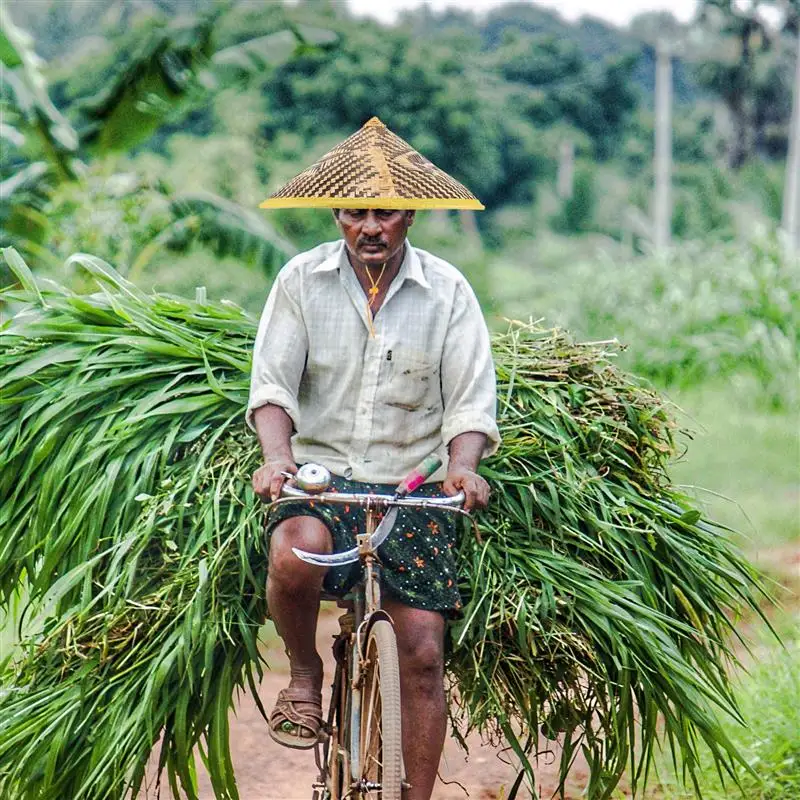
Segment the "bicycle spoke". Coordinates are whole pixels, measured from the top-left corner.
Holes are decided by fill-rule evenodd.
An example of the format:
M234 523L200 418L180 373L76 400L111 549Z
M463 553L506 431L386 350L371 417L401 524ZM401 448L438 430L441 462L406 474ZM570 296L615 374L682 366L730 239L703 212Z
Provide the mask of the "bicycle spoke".
M375 757L375 753L380 751L381 742L379 737L381 733L380 718L380 696L379 692L380 682L379 666L373 660L373 666L370 673L369 700L367 706L367 717L368 733L365 750L363 756L364 772L366 776L380 778L380 763ZM375 746L376 732L378 737L377 750ZM373 764L376 768L373 773Z

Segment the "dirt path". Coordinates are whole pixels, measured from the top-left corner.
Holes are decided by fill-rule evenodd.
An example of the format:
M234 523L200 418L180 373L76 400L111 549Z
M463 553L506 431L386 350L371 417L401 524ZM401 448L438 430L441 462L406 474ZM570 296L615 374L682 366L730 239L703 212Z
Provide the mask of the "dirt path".
M288 749L275 744L267 735L265 723L249 695L243 695L231 720L231 736L234 766L242 800L310 800L311 785L316 775L313 753ZM454 783L448 785L440 781L434 793L434 800L495 800L503 797L514 780L516 772L500 749L481 745L479 738L473 736L469 741L470 755L468 760L454 739L448 739L440 766L440 776L445 781L457 781L463 788ZM264 677L258 694L269 711L277 692L287 684L287 664L278 644L267 647L267 656L271 669ZM320 617L319 643L328 642L338 628L336 609ZM555 768L542 762L539 778L543 797L550 797L555 787ZM200 800L213 800L214 794L207 778L203 774L200 787ZM574 776L574 790L566 797L579 798L581 778L587 773L579 767ZM323 655L326 661L326 682L333 673L331 653L328 648ZM327 703L327 686L322 701Z
M242 695L235 713L231 717L231 738L234 766L242 800L309 800L311 785L316 775L313 754L280 747L267 736L265 723L250 696ZM440 767L440 778L434 793L434 800L503 800L517 772L508 761L509 755L498 748L482 745L478 737L471 737L469 743L470 755L468 759L453 738L447 740ZM787 587L794 603L800 593L800 546L794 544L756 554L756 561ZM278 691L287 684L287 662L277 641L265 649L271 669L264 675L259 694L266 708L270 709ZM326 663L326 681L333 673L330 648L324 645L338 629L336 609L330 608L321 614L318 640ZM552 756L540 761L537 787L542 798L550 798L556 789L557 764ZM587 775L586 763L579 761L573 769L564 800L579 800ZM206 777L201 775L200 800L214 800L214 794ZM630 796L621 785L616 796L621 798ZM520 792L520 798L528 796L527 792ZM328 703L324 692L323 701Z

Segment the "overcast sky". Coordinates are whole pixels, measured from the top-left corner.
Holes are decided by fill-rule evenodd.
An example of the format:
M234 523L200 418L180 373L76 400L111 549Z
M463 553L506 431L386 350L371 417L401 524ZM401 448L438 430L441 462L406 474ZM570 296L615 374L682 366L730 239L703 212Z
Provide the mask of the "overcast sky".
M662 10L670 10L679 20L688 21L693 15L697 4L695 0L537 0L531 3L558 11L566 19L573 20L586 14L602 18L618 25L624 25L634 16L645 11ZM348 0L351 9L357 14L368 15L387 22L392 22L396 17L398 11L422 5L426 0ZM510 0L427 0L428 4L437 11L448 7L467 9L479 12L504 4Z

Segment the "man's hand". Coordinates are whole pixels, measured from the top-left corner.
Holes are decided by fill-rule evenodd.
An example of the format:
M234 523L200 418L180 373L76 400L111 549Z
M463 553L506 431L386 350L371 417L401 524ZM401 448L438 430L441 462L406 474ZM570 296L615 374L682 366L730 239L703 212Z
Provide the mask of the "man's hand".
M449 463L447 476L443 484L443 490L449 497L463 491L465 495L464 510L470 511L474 508L482 509L487 506L490 490L487 482L476 473L481 456L486 446L487 436L482 432L467 431L454 437L448 444L449 456Z
M265 502L278 499L285 480L284 472L294 475L298 470L293 458L290 441L293 428L292 420L282 407L270 404L255 408L253 417L265 464L257 469L252 477L252 485L256 494Z
M283 472L293 474L297 473L297 466L293 461L287 459L283 460L273 460L266 463L257 469L252 476L252 487L261 500L268 502L279 498L286 477Z
M490 492L488 483L474 471L457 467L451 467L443 484L443 490L446 495L452 496L463 490L465 495L464 510L469 511L475 508L484 509L488 503Z

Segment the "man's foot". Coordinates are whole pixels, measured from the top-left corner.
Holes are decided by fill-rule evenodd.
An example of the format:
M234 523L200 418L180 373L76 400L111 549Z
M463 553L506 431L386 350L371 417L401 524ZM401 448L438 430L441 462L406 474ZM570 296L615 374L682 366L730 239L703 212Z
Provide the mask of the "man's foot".
M268 726L271 738L282 745L297 749L311 749L317 743L323 722L322 711L321 692L307 687L290 687L280 691L274 708L270 715Z

